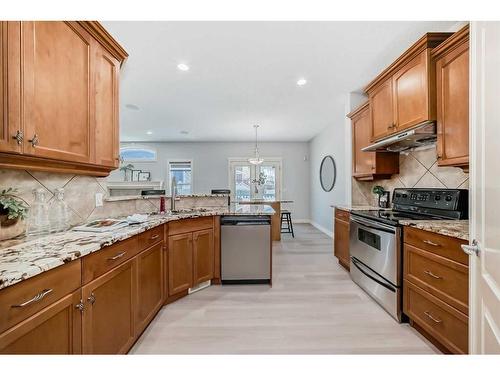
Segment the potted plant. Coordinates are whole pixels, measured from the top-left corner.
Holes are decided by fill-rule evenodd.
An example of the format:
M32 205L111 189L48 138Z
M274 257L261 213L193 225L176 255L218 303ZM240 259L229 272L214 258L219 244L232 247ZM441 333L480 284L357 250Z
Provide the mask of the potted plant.
M133 169L134 171L134 165L132 164L122 164L122 165L119 169L119 170L124 172L124 181L131 181L131 174ZM122 159L121 161L123 161Z
M382 208L387 208L389 204L389 196L390 192L389 191L385 191L384 187L380 186L381 185L377 185L373 187L372 192L376 195L378 196L378 206Z
M22 222L26 217L28 206L27 202L16 194L18 189L9 188L1 191L0 194L0 240L3 240L15 237L24 232L24 223Z

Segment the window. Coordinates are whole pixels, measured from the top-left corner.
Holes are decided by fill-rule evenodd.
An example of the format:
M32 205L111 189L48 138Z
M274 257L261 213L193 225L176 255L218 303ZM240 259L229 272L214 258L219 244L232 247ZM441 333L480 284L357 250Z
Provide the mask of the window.
M125 162L153 162L157 160L157 153L155 149L147 147L139 146L134 146L130 145L128 146L122 146L120 149L120 155L121 159Z
M241 158L229 158L229 184L233 200L238 201L245 201L255 199L262 199L271 201L280 199L280 183L281 159L276 158L272 159L267 159L260 165L252 165L245 159Z
M188 160L184 160L180 161L168 161L169 174L168 172L169 179L170 193L172 193L172 180L174 176L177 184L177 195L188 195L193 193L192 174L192 161Z

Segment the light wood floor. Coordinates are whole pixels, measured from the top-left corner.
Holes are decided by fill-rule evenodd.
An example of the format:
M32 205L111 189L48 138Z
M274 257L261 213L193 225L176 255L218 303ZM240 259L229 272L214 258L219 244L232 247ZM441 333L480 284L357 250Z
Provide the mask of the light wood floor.
M213 286L193 294L163 308L132 349L131 354L291 354L322 353L329 354L368 353L420 353L431 354L436 352L433 346L408 325L400 325L353 283L345 270L339 266L332 254L332 240L308 224L296 224L296 239L284 234L282 242L274 244L273 287L261 286Z

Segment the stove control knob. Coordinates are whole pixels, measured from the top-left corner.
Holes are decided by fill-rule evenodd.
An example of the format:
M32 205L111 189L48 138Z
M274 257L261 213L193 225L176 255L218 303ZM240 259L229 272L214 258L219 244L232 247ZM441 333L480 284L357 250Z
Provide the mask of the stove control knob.
M452 196L449 195L445 197L445 200L449 202L450 201L452 200Z
M436 202L437 201L441 200L441 196L440 195L436 195L435 198Z

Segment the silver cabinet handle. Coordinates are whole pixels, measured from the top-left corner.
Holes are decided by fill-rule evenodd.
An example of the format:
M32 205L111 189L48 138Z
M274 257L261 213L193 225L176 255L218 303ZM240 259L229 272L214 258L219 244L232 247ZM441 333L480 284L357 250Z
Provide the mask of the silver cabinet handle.
M424 313L428 318L436 323L441 323L442 321L442 320L434 318L429 311L425 311Z
M79 303L75 305L75 308L79 310L81 312L83 312L84 308L84 306L83 299L82 301L81 298Z
M437 247L440 247L441 245L432 241L428 240L423 240L423 242L429 245Z
M12 136L13 139L15 139L18 145L21 145L24 139L24 135L22 131L18 130L17 129L16 135Z
M480 248L478 243L477 240L474 239L471 245L461 245L462 250L468 255L474 255L479 256L480 252Z
M427 270L425 271L424 272L424 273L436 279L442 279L442 277L440 276L438 276L432 273L431 271Z
M86 299L92 304L94 304L96 300L96 298L93 292L92 292L88 298Z
M116 260L122 257L126 254L126 251L122 251L124 252L121 252L112 257L108 258L108 260Z
M39 139L37 135L38 134L34 134L33 138L27 141L30 142L32 145L32 147L36 147L37 146L39 142Z
M159 235L157 234L153 235L152 235L150 239L153 240L159 238Z
M53 290L51 289L45 289L43 290L32 298L31 299L20 304L13 305L10 307L15 308L22 308L32 304L41 300L46 296L51 293L52 293Z

